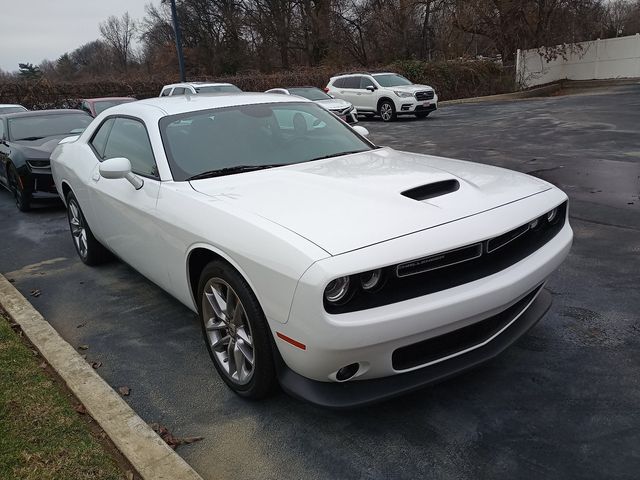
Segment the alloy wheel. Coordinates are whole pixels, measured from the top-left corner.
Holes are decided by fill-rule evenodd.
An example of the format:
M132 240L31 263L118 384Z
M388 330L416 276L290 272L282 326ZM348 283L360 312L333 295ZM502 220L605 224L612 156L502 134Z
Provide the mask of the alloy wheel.
M381 116L384 121L388 121L392 118L393 114L393 110L391 105L388 103L383 103L380 108L380 114Z
M69 202L68 214L69 222L74 243L79 254L83 259L87 257L88 251L87 233L83 218L78 205L74 199Z
M244 306L234 289L226 282L219 278L211 278L207 282L203 291L202 305L204 326L207 339L215 360L231 381L238 385L245 385L251 380L255 369L255 358L251 327Z

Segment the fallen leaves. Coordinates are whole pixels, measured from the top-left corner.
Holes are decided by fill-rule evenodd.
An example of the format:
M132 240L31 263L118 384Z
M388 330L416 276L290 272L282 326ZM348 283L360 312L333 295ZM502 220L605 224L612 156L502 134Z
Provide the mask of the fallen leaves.
M87 322L83 322L83 323L77 325L76 328L81 328L87 325Z
M131 391L131 388L127 386L122 386L118 388L118 392L123 396L129 396Z
M101 367L102 366L102 362L100 361L95 361L91 363L91 365L93 369L97 369Z
M87 411L83 404L79 404L75 406L74 405L74 410L78 413L83 415L87 414Z
M39 297L41 295L41 291L38 289L33 289L30 291L30 295L34 297Z
M189 444L194 443L203 439L205 437L176 437L171 434L167 428L157 423L153 423L149 425L163 440L168 445L175 450L177 446Z
M90 347L87 345L81 345L77 348L80 350L86 350Z

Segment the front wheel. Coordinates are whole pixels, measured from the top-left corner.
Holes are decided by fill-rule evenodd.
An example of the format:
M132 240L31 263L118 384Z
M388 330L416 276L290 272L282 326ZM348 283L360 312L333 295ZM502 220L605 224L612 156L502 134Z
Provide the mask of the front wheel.
M10 189L13 195L16 206L20 211L25 212L29 211L31 208L31 201L32 197L31 193L26 190L21 180L15 167L11 166L9 168L9 181Z
M271 334L263 312L255 296L242 276L228 264L222 261L212 261L204 269L200 277L198 293L199 305L199 313L203 334L209 354L222 380L237 394L248 399L259 399L268 395L273 389L276 383L276 377L273 356Z
M88 225L77 200L73 193L69 192L66 197L67 205L67 216L70 229L75 248L81 260L88 265L97 265L103 262L109 258L109 253L101 243L95 238Z
M394 103L388 100L385 100L380 103L378 112L383 121L386 122L394 121L397 117Z

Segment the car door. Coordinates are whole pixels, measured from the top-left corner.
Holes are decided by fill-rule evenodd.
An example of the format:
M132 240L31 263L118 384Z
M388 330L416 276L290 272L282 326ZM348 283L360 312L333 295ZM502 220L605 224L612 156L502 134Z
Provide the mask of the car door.
M158 239L160 234L155 219L157 201L160 189L160 181L152 148L144 122L138 118L116 116L108 119L98 128L91 141L91 145L99 160L89 180L89 193L92 212L95 218L92 227L109 248L121 258L143 274L165 288L168 284L168 276L158 251L160 243ZM143 185L138 191L125 179L105 179L99 173L99 162L116 157L124 157L130 161L133 173L143 179Z
M343 81L342 86L339 90L340 94L340 98L349 102L356 106L357 100L357 95L359 91L360 80L360 76L351 76L349 77L345 77L341 80Z
M356 108L359 110L377 111L377 98L376 87L372 79L366 76L362 76L360 81L358 97L359 104Z

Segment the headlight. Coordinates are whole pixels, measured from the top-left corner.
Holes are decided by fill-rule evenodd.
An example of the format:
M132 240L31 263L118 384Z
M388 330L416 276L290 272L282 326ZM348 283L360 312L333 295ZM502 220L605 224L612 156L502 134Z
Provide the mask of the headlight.
M47 158L47 160L27 160L27 163L30 167L35 168L47 168L50 166L50 162Z
M327 286L325 290L325 297L328 302L335 304L345 299L349 291L350 280L349 277L345 276L336 279L330 282Z
M559 209L555 208L554 209L547 213L547 221L550 223L554 223L558 216L558 210Z
M379 286L382 278L382 269L378 269L372 271L366 272L360 275L360 279L363 290L367 291L371 291L375 289L375 288Z
M402 98L413 97L414 95L412 93L400 91L394 91L394 92L398 97Z

